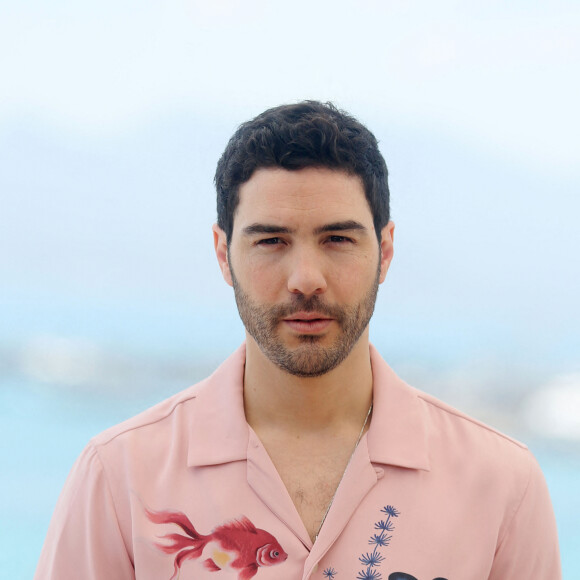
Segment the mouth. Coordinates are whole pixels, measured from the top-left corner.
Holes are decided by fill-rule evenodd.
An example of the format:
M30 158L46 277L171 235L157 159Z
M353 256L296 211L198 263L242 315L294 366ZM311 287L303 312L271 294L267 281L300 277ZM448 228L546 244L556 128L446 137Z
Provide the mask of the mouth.
M284 324L293 330L301 334L316 334L325 331L330 326L334 319L331 318L320 313L312 312L297 312L283 319Z

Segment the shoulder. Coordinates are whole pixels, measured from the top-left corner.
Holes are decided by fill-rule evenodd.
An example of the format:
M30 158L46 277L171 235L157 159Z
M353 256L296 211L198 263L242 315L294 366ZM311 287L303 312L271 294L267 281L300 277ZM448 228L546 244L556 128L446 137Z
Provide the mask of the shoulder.
M515 518L536 517L537 513L550 514L550 502L543 474L534 456L525 444L478 420L429 394L412 387L406 386L414 395L422 408L432 481L438 482L442 489L453 490L454 500L460 503L463 497L467 506L480 501L489 508L488 517L493 519L492 511L496 514L500 540L505 537L514 524Z
M519 501L530 480L536 472L535 460L526 445L429 394L409 385L398 377L394 371L371 349L378 416L383 420L372 440L373 455L385 462L407 467L417 467L430 471L432 477L453 488L459 484L466 489L477 490L486 496L502 497L513 505Z
M430 453L434 465L445 466L451 473L460 474L477 489L486 489L498 492L502 490L517 506L525 493L532 479L537 478L541 473L534 457L525 444L422 391L408 387L413 390L424 409L424 415L426 419Z
M446 444L453 443L453 447L457 449L485 451L488 446L510 450L516 453L528 450L525 445L429 394L403 381L384 360L371 344L370 352L374 378L375 400L382 416L389 416L389 420L397 422L400 433L411 423L414 430L431 443L439 441ZM411 434L410 429L407 434Z
M178 420L183 413L189 414L193 409L198 392L202 391L208 379L204 380L180 392L136 415L118 424L107 429L96 436L91 441L92 445L96 447L106 446L119 438L145 431L152 431L161 429Z
M166 442L180 439L187 440L194 431L204 433L215 424L215 416L234 417L238 415L243 404L241 389L245 356L244 348L240 348L221 364L213 374L196 384L176 394L135 416L102 432L91 440L91 444L100 451L107 448L130 447L129 451L136 451L135 446L149 446L163 449Z
M423 471L414 478L418 486L412 489L429 505L430 513L439 513L441 522L446 518L462 531L462 537L478 539L483 543L488 532L492 535L494 557L490 580L510 577L560 578L559 572L557 535L553 511L545 479L535 458L526 445L430 395L399 381L395 388L405 394L398 397L407 403L399 411L416 409L422 426L421 438L414 438L414 448L422 447L428 460ZM408 487L410 480L407 476L405 482ZM471 524L477 522L475 532Z
M463 412L427 393L413 387L407 386L423 404L428 417L434 428L442 430L450 437L464 435L475 437L484 442L494 443L509 449L515 449L528 450L526 445L483 422Z

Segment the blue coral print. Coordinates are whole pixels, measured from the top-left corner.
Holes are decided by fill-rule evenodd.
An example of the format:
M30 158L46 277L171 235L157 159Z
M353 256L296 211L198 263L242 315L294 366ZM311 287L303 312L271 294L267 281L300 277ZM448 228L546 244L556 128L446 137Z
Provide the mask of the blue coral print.
M374 531L369 538L368 543L372 548L372 550L364 553L359 557L359 561L363 566L356 576L356 580L417 580L414 576L401 572L395 572L388 575L388 578L383 578L382 572L377 569L386 559L385 555L380 551L389 545L393 535L389 533L395 530L395 526L392 519L399 518L400 512L390 504L381 509L381 513L387 516L374 523ZM328 567L323 572L323 577L329 580L334 580L338 573L334 568ZM433 580L447 580L446 578L438 577Z
M397 509L392 506L388 505L381 509L381 512L387 516L386 519L381 519L375 523L374 528L375 532L370 536L368 543L372 547L372 551L361 554L359 560L364 567L357 575L357 580L382 580L382 573L377 569L385 559L385 556L381 553L381 549L388 547L392 536L389 532L393 531L395 527L392 519L396 518L400 515Z

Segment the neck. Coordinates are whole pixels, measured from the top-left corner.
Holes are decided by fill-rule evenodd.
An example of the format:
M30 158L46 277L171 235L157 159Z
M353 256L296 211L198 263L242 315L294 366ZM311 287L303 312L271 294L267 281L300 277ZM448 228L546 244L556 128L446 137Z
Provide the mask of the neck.
M288 434L313 434L328 430L347 429L360 429L361 419L365 417L372 401L372 372L370 360L367 328L345 360L333 370L321 376L304 378L292 375L281 369L266 357L252 338L247 335L244 381L244 400L246 416L249 425L259 433L268 430L282 430Z

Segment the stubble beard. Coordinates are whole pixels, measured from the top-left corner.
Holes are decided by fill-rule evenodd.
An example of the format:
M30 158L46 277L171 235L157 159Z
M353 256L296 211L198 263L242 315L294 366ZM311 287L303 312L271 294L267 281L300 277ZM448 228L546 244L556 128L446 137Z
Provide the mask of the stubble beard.
M317 294L307 299L301 294L294 294L291 303L280 305L262 305L254 302L240 285L229 262L236 302L240 317L247 331L268 359L284 371L299 377L316 377L327 373L337 367L347 358L367 326L373 314L379 286L380 262L372 284L360 302L352 306L334 306L325 304ZM327 346L320 344L324 337L319 335L298 335L299 347L287 348L277 333L282 320L297 312L316 312L332 318L338 324L340 331L333 345Z

